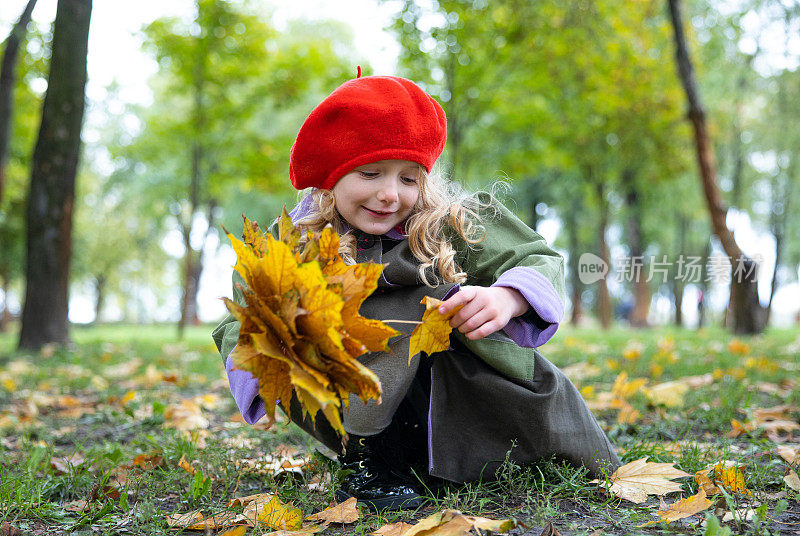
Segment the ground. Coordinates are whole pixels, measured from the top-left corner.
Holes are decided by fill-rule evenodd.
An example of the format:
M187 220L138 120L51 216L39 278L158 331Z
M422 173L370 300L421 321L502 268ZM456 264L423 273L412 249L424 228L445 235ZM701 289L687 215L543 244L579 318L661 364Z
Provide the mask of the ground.
M220 359L210 339L210 327L190 328L184 341L176 342L173 326L102 326L73 328L73 349L47 348L34 355L14 351L14 334L0 334L0 528L0 534L203 534L168 528L168 516L200 509L206 514L225 513L232 498L269 492L311 515L332 503L337 466L292 424L280 421L268 430L243 423L229 394ZM791 456L800 446L800 390L798 384L800 341L797 330L774 330L755 338L735 338L721 330L578 330L565 328L541 351L576 383L626 463L647 456L649 461L670 463L692 476L678 480L682 490L638 504L607 494L580 469L550 461L522 469L509 460L501 469L496 482L444 488L419 511L367 513L354 523L329 525L322 534L368 534L384 525L400 521L411 523L447 508L494 519L513 518L517 524L510 534L707 534L800 534L800 496L787 477L799 464ZM675 522L641 525L658 519L655 512L699 491L693 475L721 462L741 467L742 487L722 488L710 508ZM265 534L275 529L254 527L246 534ZM723 522L728 511L734 518Z

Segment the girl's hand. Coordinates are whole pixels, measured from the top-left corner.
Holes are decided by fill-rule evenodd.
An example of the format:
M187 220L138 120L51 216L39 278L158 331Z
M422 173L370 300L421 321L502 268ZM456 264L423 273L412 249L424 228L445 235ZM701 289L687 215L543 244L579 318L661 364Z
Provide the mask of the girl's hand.
M529 303L517 290L503 286L492 287L466 286L441 304L438 311L444 315L459 305L464 305L450 321L451 326L463 333L470 340L480 339L504 328L510 319L524 314L529 309Z

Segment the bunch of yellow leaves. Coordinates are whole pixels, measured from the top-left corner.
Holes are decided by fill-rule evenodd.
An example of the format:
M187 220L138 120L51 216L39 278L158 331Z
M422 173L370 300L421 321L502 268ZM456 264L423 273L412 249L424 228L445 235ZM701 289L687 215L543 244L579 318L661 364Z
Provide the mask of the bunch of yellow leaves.
M256 223L245 218L243 242L228 234L237 256L236 270L247 284L242 290L246 305L242 306L223 297L229 310L240 322L239 340L233 358L236 368L251 372L259 381L259 390L269 416L274 419L275 403L280 400L288 410L293 389L304 411L313 417L321 410L333 428L344 434L340 413L342 404L347 405L350 392L364 400L381 400L380 380L355 358L369 351L388 350L388 340L399 333L378 320L364 318L357 313L363 301L375 290L384 265L373 263L346 265L339 254L339 236L330 228L314 233L308 232L302 244L300 230L296 229L284 209L280 222L278 239L261 231Z

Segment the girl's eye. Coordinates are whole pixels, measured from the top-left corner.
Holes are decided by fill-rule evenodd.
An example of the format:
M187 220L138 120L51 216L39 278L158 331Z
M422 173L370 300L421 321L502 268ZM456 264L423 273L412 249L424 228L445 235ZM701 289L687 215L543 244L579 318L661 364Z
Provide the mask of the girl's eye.
M378 174L377 172L365 171L361 171L359 172L363 177L368 178L373 178L378 176Z
M413 177L401 177L402 181L408 184L415 184L417 181L417 179Z

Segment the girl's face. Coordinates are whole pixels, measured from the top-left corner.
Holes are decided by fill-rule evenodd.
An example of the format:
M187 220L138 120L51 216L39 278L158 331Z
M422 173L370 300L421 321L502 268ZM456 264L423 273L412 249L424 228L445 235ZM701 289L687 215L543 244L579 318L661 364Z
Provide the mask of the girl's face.
M402 222L409 216L419 197L421 174L420 164L404 160L381 160L367 165L359 166L339 179L332 189L336 208L342 217L352 226L368 234L379 235L385 234Z

